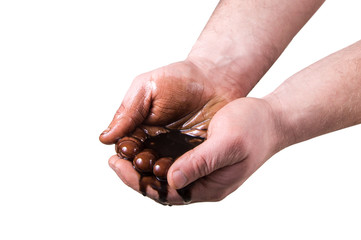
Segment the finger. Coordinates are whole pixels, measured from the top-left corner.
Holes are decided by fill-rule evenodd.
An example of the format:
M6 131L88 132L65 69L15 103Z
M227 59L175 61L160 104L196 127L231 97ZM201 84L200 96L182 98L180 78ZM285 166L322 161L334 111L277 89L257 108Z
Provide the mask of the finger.
M111 144L116 142L120 138L132 131L140 124L142 123L148 114L151 102L151 87L149 83L145 77L139 77L134 80L123 101L121 105L117 111L112 121L107 129L100 135L99 139L102 143L107 144Z
M167 193L166 200L160 201L159 192L154 189L154 182L157 182L159 187L159 183L157 180L153 181L150 178L142 180L140 175L133 167L131 162L127 160L119 158L116 154L109 159L109 165L116 173L121 180L128 186L140 193L162 204L175 205L182 205L191 203L220 201L236 189L247 179L250 174L248 172L247 162L243 161L234 165L223 168L216 171L207 176L200 179L187 186L188 190L188 199L184 199L184 195L180 195L180 193L170 186L167 186ZM145 193L140 189L139 183L142 182L146 184ZM231 167L233 170L229 171Z
M197 180L191 184L191 203L202 202L213 202L222 200L231 193L233 192L243 184L251 174L248 166L249 162L245 160L237 163L236 164L219 169L204 177Z
M128 186L133 188L137 186L139 178L138 174L134 168L133 169L132 164L130 161L120 158L116 155L113 155L109 160L108 162L109 166L113 169L121 180Z
M217 170L226 166L231 165L239 161L245 157L239 152L240 147L238 143L229 138L220 136L215 137L211 137L197 147L189 151L175 161L169 170L167 175L169 184L174 188L179 189L184 187L198 179L208 175Z
M111 168L115 171L118 176L125 184L133 189L138 192L162 204L166 204L177 205L184 204L182 199L175 189L173 189L166 184L162 186L160 181L158 181L155 177L149 176L141 176L133 167L132 163L128 160L119 158L116 154L109 159L109 164Z

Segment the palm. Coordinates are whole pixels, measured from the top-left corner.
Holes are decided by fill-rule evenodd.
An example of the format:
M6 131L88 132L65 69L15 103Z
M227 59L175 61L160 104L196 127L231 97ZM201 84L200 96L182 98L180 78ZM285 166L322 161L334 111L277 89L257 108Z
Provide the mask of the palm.
M115 129L108 134L101 135L100 140L104 143L114 143L118 138L123 136L132 131L136 127L141 124L157 126L162 126L177 129L188 130L187 134L191 134L205 137L209 122L213 115L222 107L232 100L242 96L242 90L230 84L232 82L225 79L218 81L211 79L197 66L189 62L178 62L141 75L134 80L112 122L110 126Z
M180 62L156 70L146 74L150 80L151 90L152 97L148 99L149 110L143 123L149 125L166 126L170 128L175 128L184 130L188 130L196 135L201 133L205 137L205 132L212 117L218 110L230 101L236 98L236 94L231 92L230 87L225 84L212 84L212 81L206 77L200 69L191 63ZM198 130L204 131L192 131L196 126Z

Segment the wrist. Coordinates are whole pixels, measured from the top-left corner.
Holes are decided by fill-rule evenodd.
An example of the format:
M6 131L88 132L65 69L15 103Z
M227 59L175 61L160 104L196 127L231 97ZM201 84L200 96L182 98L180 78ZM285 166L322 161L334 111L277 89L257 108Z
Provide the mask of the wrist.
M283 103L276 93L271 93L263 98L266 102L270 108L273 117L275 129L274 134L275 138L274 149L274 153L278 152L287 147L297 143L295 131L291 126L290 121L290 117L285 110L284 104Z
M191 62L203 70L207 78L218 82L225 81L229 81L235 89L236 88L241 89L242 94L238 97L245 97L253 88L263 76L267 72L279 55L271 46L262 49L257 46L252 46L249 44L230 43L230 42L216 44L211 41L207 43L198 40L194 47L193 47L186 60Z

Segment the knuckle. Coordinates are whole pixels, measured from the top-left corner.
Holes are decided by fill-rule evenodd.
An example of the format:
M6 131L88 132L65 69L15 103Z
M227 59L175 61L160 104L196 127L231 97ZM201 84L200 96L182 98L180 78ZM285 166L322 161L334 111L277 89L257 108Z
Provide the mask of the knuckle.
M210 159L205 158L205 156L201 155L196 155L192 154L191 157L192 166L198 176L201 177L208 175L213 170L211 162L210 164Z
M145 75L147 74L143 73L138 75L133 79L133 82L137 82L144 81L145 77Z
M225 154L227 157L228 161L228 165L231 165L236 163L246 158L247 157L248 149L247 144L243 137L237 137L239 138L235 138L230 141L226 143L227 146L225 150Z
M141 85L148 81L150 77L149 74L150 73L143 73L139 75L134 78L132 84L139 85Z

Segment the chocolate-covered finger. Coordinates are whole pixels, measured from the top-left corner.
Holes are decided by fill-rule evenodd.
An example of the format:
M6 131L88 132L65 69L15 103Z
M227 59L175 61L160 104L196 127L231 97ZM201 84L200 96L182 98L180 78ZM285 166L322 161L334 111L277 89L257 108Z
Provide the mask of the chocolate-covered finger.
M146 75L141 75L134 80L123 101L121 105L117 111L112 121L106 131L101 134L99 138L102 143L107 144L111 144L116 142L120 138L132 131L144 121L148 114L151 102L151 92L152 88L148 86L150 83Z

